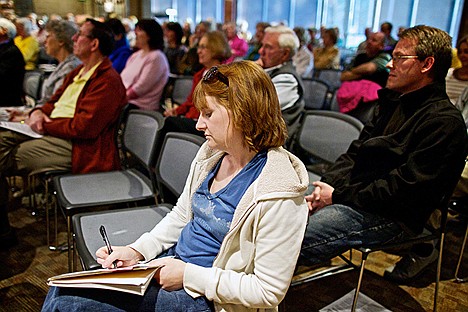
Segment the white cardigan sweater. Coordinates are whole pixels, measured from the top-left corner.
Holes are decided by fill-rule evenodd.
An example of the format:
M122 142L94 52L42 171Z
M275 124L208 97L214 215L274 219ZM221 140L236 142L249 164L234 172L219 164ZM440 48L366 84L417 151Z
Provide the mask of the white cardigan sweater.
M240 201L232 220L231 227L223 241L212 268L207 268L187 263L184 275L184 289L193 297L204 296L213 301L217 311L275 311L287 292L296 265L308 218L308 210L304 198L304 193L308 185L308 175L304 165L297 157L282 148L273 148L268 151L266 164L259 176L248 189ZM151 232L143 234L137 241L130 246L138 251L148 260L153 258L176 243L183 228L193 217L191 198L210 170L221 158L223 152L214 152L204 143L193 163L183 192L174 208Z

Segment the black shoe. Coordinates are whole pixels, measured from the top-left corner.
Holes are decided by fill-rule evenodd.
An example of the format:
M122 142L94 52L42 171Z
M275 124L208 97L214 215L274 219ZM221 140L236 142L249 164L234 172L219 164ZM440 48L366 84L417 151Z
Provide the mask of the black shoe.
M0 234L0 250L6 250L14 246L18 243L14 228L9 228L11 229L7 232L3 234Z
M384 273L384 278L402 284L409 282L421 274L433 263L438 259L438 250L434 249L430 255L426 257L419 256L414 253L410 253L404 256L397 262L395 266L388 268Z

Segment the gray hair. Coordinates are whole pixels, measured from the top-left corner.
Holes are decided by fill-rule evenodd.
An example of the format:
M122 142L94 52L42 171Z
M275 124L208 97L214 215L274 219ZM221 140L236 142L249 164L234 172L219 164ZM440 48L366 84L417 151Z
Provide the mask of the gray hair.
M294 56L300 46L299 41L294 31L288 27L283 25L279 25L277 26L271 26L265 29L265 33L279 33L278 42L280 47L283 48L288 48L290 51L290 57Z
M6 30L7 31L7 35L9 39L13 39L16 35L16 27L12 22L7 19L3 18L0 18L0 28L2 28Z
M26 36L26 37L31 35L32 27L32 23L30 19L26 17L22 17L15 20L15 23L22 24L24 28L24 32Z
M50 20L46 25L46 30L53 33L58 41L64 42L64 47L68 52L73 53L73 45L74 43L72 37L79 31L75 23L65 20Z

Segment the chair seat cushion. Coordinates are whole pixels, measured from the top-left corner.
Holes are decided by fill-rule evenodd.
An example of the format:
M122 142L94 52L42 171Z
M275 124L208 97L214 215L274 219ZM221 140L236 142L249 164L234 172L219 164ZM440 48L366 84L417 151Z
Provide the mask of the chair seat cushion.
M111 244L117 246L124 246L133 242L137 239L144 233L149 231L170 211L170 207L160 205L158 206L150 206L89 213L78 214L72 217L74 230L76 234L76 242L79 254L82 259L86 269L92 269L100 267L95 260L96 259L95 252L101 247L105 245L99 234L99 227L104 224Z
M151 185L151 181L137 170L132 169L124 171L114 171L88 174L64 176L59 177L56 184L57 193L60 201L67 210L73 207L91 206L95 204L103 205L136 200L142 200L146 198L150 198L154 196Z

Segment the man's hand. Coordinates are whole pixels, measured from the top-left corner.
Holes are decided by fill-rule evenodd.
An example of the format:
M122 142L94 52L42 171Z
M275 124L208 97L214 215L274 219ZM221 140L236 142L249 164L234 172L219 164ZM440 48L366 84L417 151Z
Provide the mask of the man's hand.
M315 188L311 195L306 196L305 198L308 205L309 211L309 215L311 215L324 207L332 204L332 194L335 189L331 186L323 182L316 181L312 183L315 187Z
M14 122L18 122L26 120L28 115L24 112L23 111L16 108L12 108L10 109L6 109L6 112L9 113L9 121Z
M44 129L43 127L44 123L51 122L51 119L40 110L39 109L34 111L33 112L27 120L26 118L26 123L30 126L32 130L38 133L42 134L44 133Z
M171 291L182 289L183 287L184 270L185 270L186 263L181 260L167 257L168 258L164 258L156 259L150 262L149 265L155 265L162 266L158 271L155 276L155 278L164 290Z

